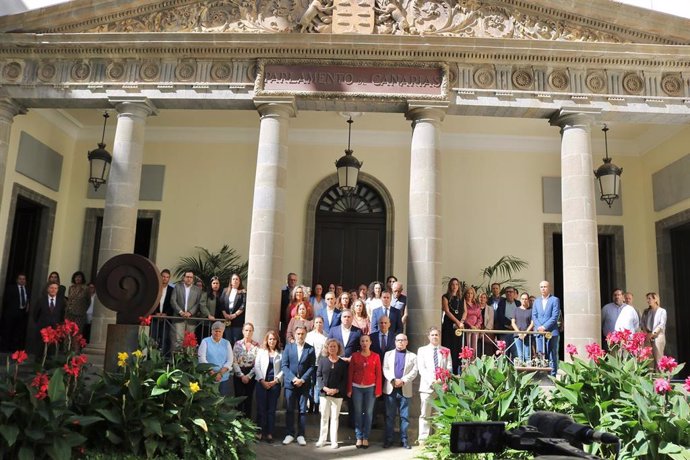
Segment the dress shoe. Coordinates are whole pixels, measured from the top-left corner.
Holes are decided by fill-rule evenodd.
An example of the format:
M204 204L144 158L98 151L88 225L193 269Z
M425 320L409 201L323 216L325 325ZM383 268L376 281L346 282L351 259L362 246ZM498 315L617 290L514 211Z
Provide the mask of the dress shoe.
M274 440L272 437L269 437L264 440L269 444L273 444Z
M385 441L383 445L383 448L386 449L391 447L391 442L389 441Z

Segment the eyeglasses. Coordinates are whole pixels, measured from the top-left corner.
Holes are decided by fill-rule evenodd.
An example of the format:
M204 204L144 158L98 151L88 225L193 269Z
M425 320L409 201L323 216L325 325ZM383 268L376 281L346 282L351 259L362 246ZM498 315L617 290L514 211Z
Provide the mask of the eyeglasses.
M403 342L408 341L408 339L395 339L396 342Z

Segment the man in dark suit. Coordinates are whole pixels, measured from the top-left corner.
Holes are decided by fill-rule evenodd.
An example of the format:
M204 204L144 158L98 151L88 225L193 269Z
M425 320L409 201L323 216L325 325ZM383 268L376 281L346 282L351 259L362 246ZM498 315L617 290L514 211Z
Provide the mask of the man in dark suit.
M371 326L372 332L377 332L379 325L378 321L383 316L387 316L390 320L391 328L391 332L395 335L403 333L402 312L396 308L391 306L391 293L384 291L381 295L382 306L374 309L372 313Z
M402 283L398 281L392 282L391 289L392 297L391 306L397 309L401 312L402 316L401 318L404 330L406 329L408 313L407 312L407 296L402 293L403 289Z
M41 349L40 345L42 341L40 330L49 326L53 327L64 321L65 307L65 298L59 294L59 284L55 282L50 282L46 289L46 293L42 295L34 304L32 308L32 318L36 326L37 335L36 348L37 352L36 354L37 360L41 360L42 354L37 351Z
M336 298L334 293L329 291L325 296L326 307L319 310L316 314L316 316L321 316L324 321L324 334L329 335L330 329L340 325L340 318L341 312L336 309Z
M161 296L160 301L153 313L151 325L151 336L155 339L159 346L160 351L165 355L169 354L170 346L170 332L167 330L173 326L165 321L167 316L174 316L171 301L172 295L174 288L168 284L172 273L167 269L161 270L161 277L162 281L160 287Z
M188 319L192 319L199 311L202 292L200 288L194 284L194 273L191 271L186 271L182 283L177 283L173 290L171 297L171 306L174 315ZM185 330L188 332L194 332L196 327L195 322L189 321L182 321L176 320L171 330L170 341L171 339L171 347L174 351L180 345L183 339Z
M329 333L329 337L338 340L343 347L343 354L342 359L349 362L351 355L355 352L360 350L360 344L361 330L355 326L352 326L353 318L352 310L346 309L341 312L340 318L341 322L340 326L337 326L330 329Z
M494 320L494 329L510 331L512 332L498 335L498 340L502 340L506 342L506 355L515 358L516 356L516 349L513 345L514 339L514 333L511 320L512 320L515 310L521 306L521 302L516 299L516 290L509 285L505 290L505 297L501 297L498 302L498 306L495 311Z
M390 330L390 319L386 316L379 317L378 328L379 330L370 334L371 342L370 348L372 352L378 353L382 363L386 352L395 349L395 335Z
M295 342L286 345L282 355L282 369L284 381L286 407L286 436L283 442L284 446L291 443L295 440L295 433L297 442L301 446L305 446L306 442L304 438L306 424L307 404L311 379L315 371L316 358L314 348L305 341L306 335L306 328L299 326L294 331ZM298 409L298 428L296 433L294 428L295 409Z
M287 276L287 285L282 288L281 292L280 319L281 317L280 332L282 343L286 343L286 335L287 327L291 319L288 307L289 306L293 289L296 287L298 279L296 273L289 273Z
M18 273L15 284L7 286L5 291L2 316L2 328L0 342L0 350L7 352L11 352L25 348L26 331L28 320L29 303L30 297L25 273Z

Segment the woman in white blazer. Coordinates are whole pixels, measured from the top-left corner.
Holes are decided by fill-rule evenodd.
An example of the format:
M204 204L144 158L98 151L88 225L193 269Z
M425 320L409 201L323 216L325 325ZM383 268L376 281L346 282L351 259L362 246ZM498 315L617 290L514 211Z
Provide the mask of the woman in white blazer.
M660 307L660 299L658 294L654 292L650 292L645 295L649 306L643 313L641 321L641 329L648 333L652 348L656 365L664 355L665 341L665 333L667 318L667 313L665 309Z
M283 375L281 368L281 346L278 332L271 330L266 333L261 347L257 354L254 366L255 379L258 383L256 387L257 413L257 422L261 430L258 439L264 439L269 443L273 442L277 404L280 394Z

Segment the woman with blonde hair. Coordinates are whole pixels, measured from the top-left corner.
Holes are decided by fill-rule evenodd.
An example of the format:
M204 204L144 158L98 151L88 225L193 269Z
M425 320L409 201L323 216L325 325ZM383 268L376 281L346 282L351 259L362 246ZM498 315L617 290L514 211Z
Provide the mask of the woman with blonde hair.
M648 334L648 338L651 342L652 349L656 365L664 355L665 341L666 343L665 331L667 320L667 313L665 309L660 306L660 296L655 292L650 292L646 294L646 299L649 307L643 312L641 320L641 329Z
M306 308L306 319L311 320L313 319L313 310L308 298L305 293L306 291L305 286L301 285L297 285L293 290L291 294L291 301L288 307L289 315L290 318L293 318L297 315L299 306L303 304Z
M268 443L272 443L275 425L275 416L283 377L282 366L281 345L279 335L276 330L270 330L266 333L261 347L257 354L254 366L255 377L257 382L256 389L257 411L257 423L261 431L258 439L264 438Z
M320 425L320 435L315 447L322 447L326 442L330 419L330 441L332 449L338 448L337 436L339 424L339 415L342 402L347 390L348 363L339 358L343 353L343 347L337 339L327 339L323 349L322 356L318 359L317 372L317 378L320 388L320 410L321 414Z

